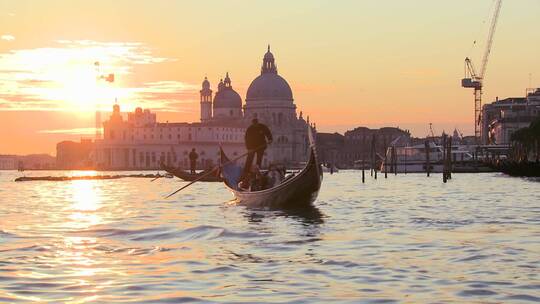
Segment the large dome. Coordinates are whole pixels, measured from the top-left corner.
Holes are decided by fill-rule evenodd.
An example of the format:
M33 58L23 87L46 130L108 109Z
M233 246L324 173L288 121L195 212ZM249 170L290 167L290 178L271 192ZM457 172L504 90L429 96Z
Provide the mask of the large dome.
M242 101L240 95L235 91L231 88L225 88L217 92L214 98L214 105L213 103L214 108L241 108L242 104Z
M278 75L274 57L270 50L270 45L263 58L263 64L261 68L261 75L254 79L247 90L246 98L246 102L252 100L282 100L291 101L293 100L292 91L289 85L285 79Z
M293 100L292 91L287 81L276 73L263 73L254 79L247 90L246 101L251 100Z

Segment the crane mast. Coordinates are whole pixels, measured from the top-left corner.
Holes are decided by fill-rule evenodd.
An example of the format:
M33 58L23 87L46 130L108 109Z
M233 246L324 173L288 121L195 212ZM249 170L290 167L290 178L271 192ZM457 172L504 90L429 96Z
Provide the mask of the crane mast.
M495 31L502 4L502 0L496 0L495 8L490 27L485 51L483 56L481 68L478 75L471 60L468 56L465 60L465 78L462 79L462 87L467 88L473 88L474 92L475 137L478 144L480 143L482 118L482 95L483 83L489 58L491 51Z

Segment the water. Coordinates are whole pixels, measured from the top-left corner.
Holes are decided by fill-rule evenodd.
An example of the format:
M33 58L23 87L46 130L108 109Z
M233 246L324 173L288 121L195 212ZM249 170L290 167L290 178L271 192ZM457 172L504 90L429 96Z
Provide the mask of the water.
M191 302L248 302L453 303L519 303L540 301L540 181L506 177L499 174L460 174L444 185L440 176L408 175L391 176L375 181L369 178L362 186L359 171L344 171L334 175L327 174L315 208L299 212L252 210L227 203L231 196L219 183L197 183L168 201L161 197L186 183L175 179L161 179L151 183L148 179L58 182L11 182L21 173L0 171L0 302L103 303L128 302L166 303ZM66 174L70 172L36 172L32 175Z

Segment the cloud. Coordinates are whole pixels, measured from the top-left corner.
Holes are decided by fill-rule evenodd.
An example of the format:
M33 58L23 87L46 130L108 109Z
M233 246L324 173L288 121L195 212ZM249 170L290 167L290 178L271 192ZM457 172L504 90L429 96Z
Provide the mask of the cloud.
M15 40L15 37L11 35L7 34L0 36L0 39L3 40L7 41L11 41Z
M140 79L129 84L130 75L134 74L134 69L139 65L151 66L173 61L176 59L155 56L152 49L143 43L135 42L103 42L88 40L57 40L52 47L13 50L0 54L0 111L29 110L62 111L92 111L96 109L109 110L110 105L115 98L119 98L123 103L123 108L129 110L137 106L166 111L176 111L179 104L198 101L198 86L174 80L152 81L145 81L137 77L130 78ZM116 77L114 84L99 80L97 76L110 74L114 73Z
M198 86L177 81L160 81L158 82L153 82L145 83L142 87L133 89L133 93L141 99L144 107L149 107L144 103L149 103L154 110L167 111L179 111L179 105L187 103L196 102L198 97Z
M73 129L64 129L46 130L42 130L38 131L38 133L43 134L55 134L76 135L92 135L96 133L96 129L94 128L75 128Z

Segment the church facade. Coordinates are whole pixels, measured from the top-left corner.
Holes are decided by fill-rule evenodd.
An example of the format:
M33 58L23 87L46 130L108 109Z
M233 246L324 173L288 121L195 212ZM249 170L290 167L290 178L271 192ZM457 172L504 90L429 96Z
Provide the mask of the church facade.
M223 147L226 153L232 157L240 156L246 152L244 144L244 134L252 119L256 118L269 127L275 139L265 152L264 167L274 162L289 165L306 161L308 148L307 129L310 123L303 119L302 112L298 115L291 88L285 79L279 75L273 54L269 47L263 59L260 75L253 80L248 89L244 103L241 97L233 88L228 72L225 78L220 81L214 94L207 77L203 80L200 92L200 122L161 123L157 121L156 114L147 109L137 108L133 113L127 113L127 120L121 112L119 105L115 104L110 118L103 123L103 139L96 140L94 156L96 167L102 169L158 169L161 161L171 166L187 168L189 164L188 154L194 147L199 155L197 166L199 170L210 167L219 163L219 146Z

